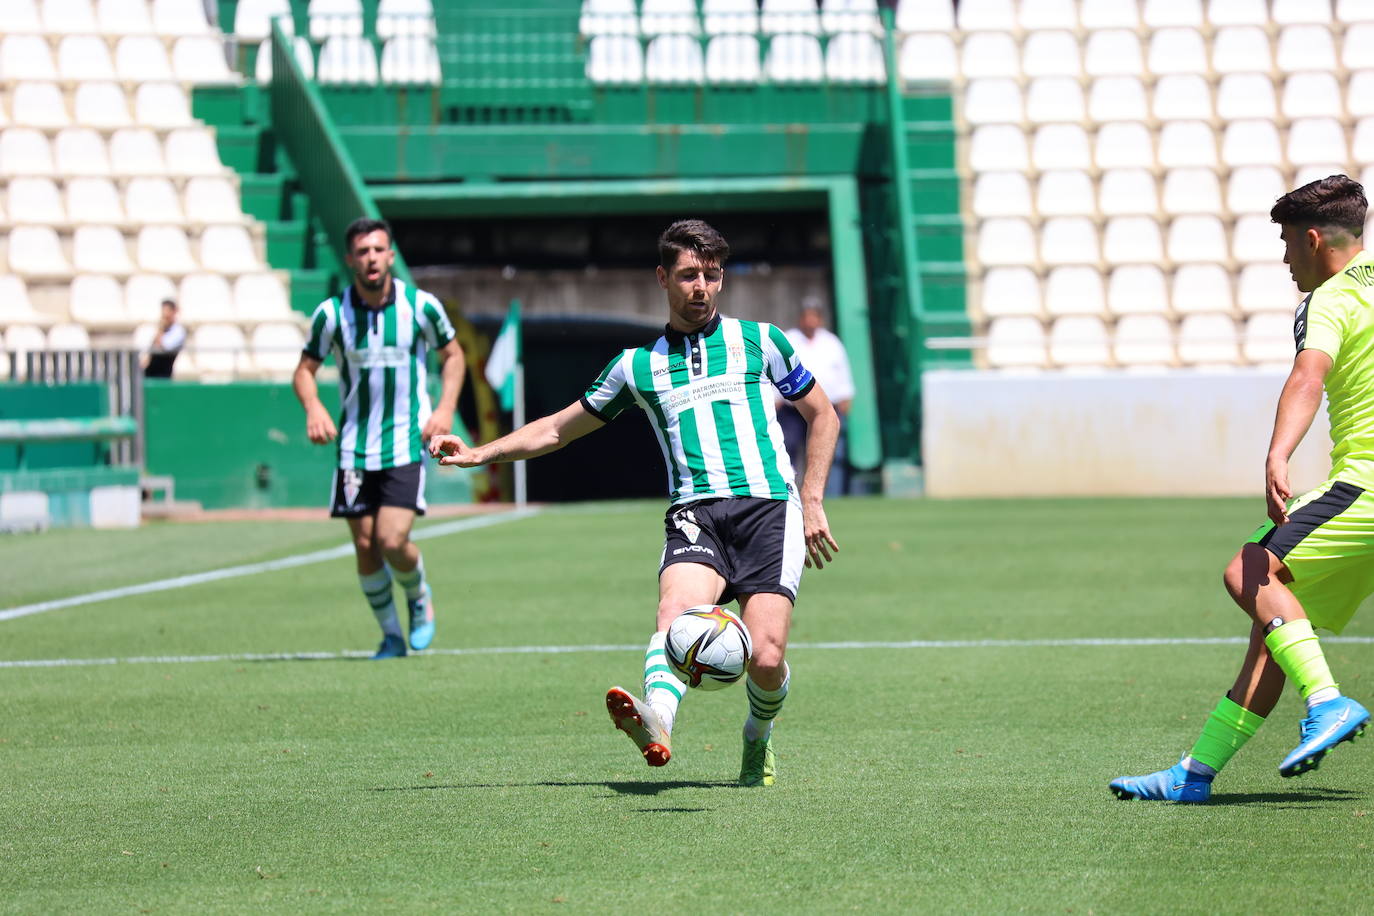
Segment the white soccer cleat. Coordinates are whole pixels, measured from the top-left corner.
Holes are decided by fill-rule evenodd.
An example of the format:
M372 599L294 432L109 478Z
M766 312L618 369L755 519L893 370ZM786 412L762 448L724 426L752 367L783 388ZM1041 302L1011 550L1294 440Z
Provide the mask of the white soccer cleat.
M640 751L649 766L658 767L666 765L671 757L669 733L662 725L657 715L649 705L618 686L610 689L606 696L607 709L616 727L625 732Z

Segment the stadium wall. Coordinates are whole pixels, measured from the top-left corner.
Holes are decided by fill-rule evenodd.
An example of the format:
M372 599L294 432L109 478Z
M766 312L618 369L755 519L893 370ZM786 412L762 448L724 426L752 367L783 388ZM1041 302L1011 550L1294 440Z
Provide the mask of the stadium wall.
M934 497L975 497L1093 495L1115 496L1242 495L1262 500L1264 463L1278 396L1287 374L1279 369L1214 370L1036 375L977 371L935 371L926 373L923 383L925 491ZM1291 461L1292 485L1300 493L1325 479L1329 466L1329 428L1324 408Z

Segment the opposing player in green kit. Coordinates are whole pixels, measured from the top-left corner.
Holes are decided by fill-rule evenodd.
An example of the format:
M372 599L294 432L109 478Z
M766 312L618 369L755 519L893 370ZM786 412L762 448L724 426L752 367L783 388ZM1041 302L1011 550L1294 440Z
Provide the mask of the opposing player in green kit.
M1237 680L1209 716L1195 745L1175 766L1149 775L1114 779L1109 786L1117 798L1207 802L1214 777L1264 722L1280 697L1286 679L1295 682L1307 704L1299 745L1280 762L1279 775L1289 778L1316 768L1332 747L1361 735L1370 716L1363 705L1339 693L1313 628L1341 632L1363 600L1374 591L1374 427L1374 258L1361 247L1367 204L1361 185L1342 174L1305 185L1281 197L1270 211L1287 249L1284 259L1300 291L1310 293L1297 310L1294 330L1298 356L1281 393L1266 465L1266 492L1269 519L1229 563L1223 580L1232 598L1253 620L1249 645ZM1327 395L1333 449L1330 479L1289 505L1288 459L1308 429L1321 401L1324 386Z

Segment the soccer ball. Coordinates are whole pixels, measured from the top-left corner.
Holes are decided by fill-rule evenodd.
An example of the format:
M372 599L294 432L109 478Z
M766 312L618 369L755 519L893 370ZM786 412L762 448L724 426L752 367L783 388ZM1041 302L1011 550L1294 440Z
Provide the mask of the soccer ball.
M726 609L716 606L705 605L687 609L673 621L667 633L666 653L670 666L690 687L710 690L721 689L742 679L752 652L752 641L741 619Z

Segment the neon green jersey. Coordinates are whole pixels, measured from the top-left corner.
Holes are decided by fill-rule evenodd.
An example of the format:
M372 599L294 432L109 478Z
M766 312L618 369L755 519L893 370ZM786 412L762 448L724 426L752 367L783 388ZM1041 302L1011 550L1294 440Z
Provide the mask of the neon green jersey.
M1330 476L1364 488L1374 488L1374 254L1361 250L1345 267L1313 291L1298 309L1295 324L1295 337L1298 349L1317 349L1329 355L1334 363L1325 380L1332 443Z

